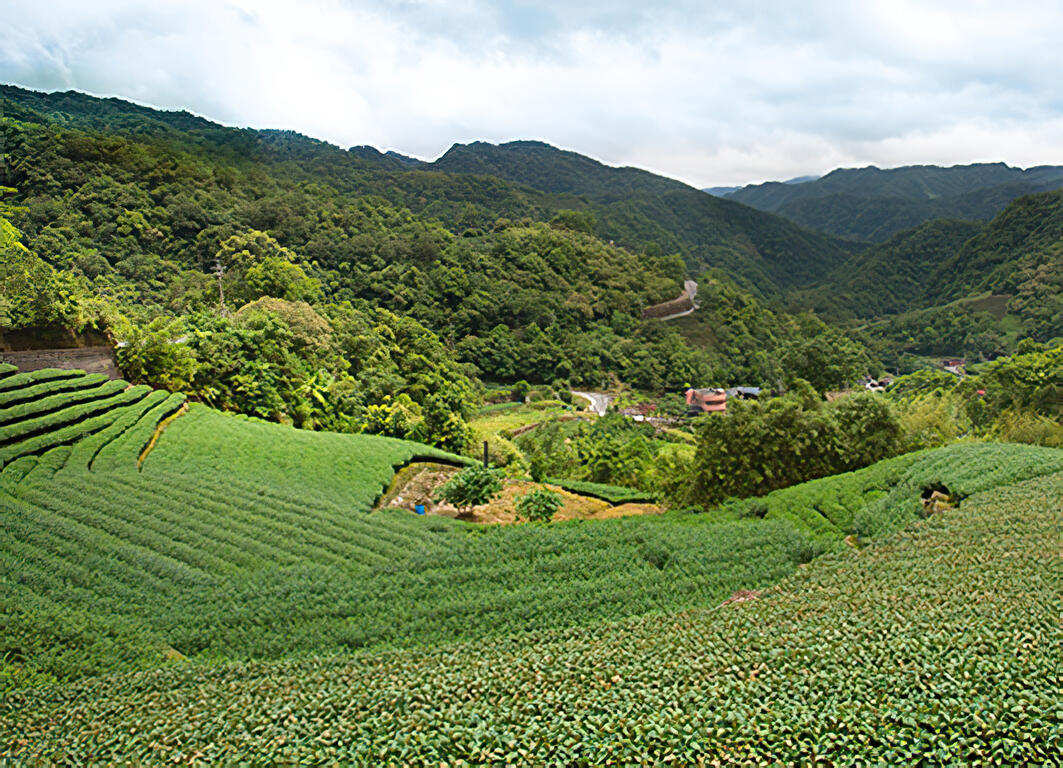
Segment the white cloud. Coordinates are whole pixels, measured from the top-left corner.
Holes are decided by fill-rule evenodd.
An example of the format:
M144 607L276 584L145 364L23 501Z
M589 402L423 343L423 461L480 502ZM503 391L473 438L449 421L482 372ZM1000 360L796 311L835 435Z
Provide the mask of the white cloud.
M229 124L290 128L346 146L366 143L428 157L439 155L454 141L538 138L615 163L642 166L701 185L737 183L823 172L840 165L942 163L1001 160L1020 165L1063 162L1063 94L1057 80L1063 68L1063 10L1043 2L976 3L873 0L867 2L761 3L739 10L736 4L677 0L664 4L414 0L403 2L181 0L165 3L131 0L23 2L0 0L6 26L0 30L0 80L43 89L73 88L171 108L186 108Z

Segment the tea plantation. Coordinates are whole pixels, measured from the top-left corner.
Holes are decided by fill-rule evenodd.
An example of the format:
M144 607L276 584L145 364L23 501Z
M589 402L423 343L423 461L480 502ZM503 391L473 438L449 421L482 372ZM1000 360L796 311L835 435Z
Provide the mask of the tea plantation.
M397 466L416 459L462 461L416 443L370 436L316 433L225 415L174 396L71 371L0 371L0 755L75 763L138 761L423 763L771 762L815 754L861 761L1051 761L1063 759L1063 724L1060 719L1060 516L1063 511L1063 450L974 443L907 455L706 513L489 527L372 508ZM944 485L960 506L920 521L923 488ZM857 533L860 548L842 541Z

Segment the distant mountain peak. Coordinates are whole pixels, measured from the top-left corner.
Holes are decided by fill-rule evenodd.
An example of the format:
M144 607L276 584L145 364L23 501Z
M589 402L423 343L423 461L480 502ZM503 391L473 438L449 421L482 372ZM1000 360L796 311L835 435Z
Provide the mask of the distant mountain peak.
M899 232L937 218L989 220L1011 201L1028 194L1053 190L1063 186L1063 166L1038 166L1025 169L1012 167L1003 162L984 162L946 167L933 165L915 165L884 169L873 165L857 168L838 168L815 180L789 184L774 182L747 186L726 194L726 198L769 212L777 213L805 226L825 233L856 240L880 242Z

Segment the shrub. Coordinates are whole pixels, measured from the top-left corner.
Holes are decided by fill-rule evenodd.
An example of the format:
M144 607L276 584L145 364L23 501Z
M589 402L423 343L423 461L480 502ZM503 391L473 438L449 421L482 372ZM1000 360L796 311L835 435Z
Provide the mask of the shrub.
M539 521L550 521L563 504L562 496L555 492L543 489L536 489L519 498L516 511L519 518L534 522Z
M932 393L914 397L900 404L899 409L902 436L901 443L903 450L915 450L945 445L972 431L972 425L958 399L952 395Z
M527 399L530 389L530 384L525 380L520 380L513 385L511 392L511 396L514 402L524 403Z
M761 501L755 501L738 510L738 518L746 518L763 519L769 510L767 504Z
M472 466L461 471L444 484L439 491L439 497L457 508L460 512L466 512L472 508L489 502L496 497L503 487L498 471L487 469L480 466Z
M1006 442L1023 443L1058 448L1063 447L1063 425L1049 418L1037 414L1008 409L1001 413L989 433L990 438Z

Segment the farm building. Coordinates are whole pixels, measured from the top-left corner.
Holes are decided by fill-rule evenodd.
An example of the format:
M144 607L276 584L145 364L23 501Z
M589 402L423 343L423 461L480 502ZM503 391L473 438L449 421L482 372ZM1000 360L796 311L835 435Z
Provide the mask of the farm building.
M762 390L758 387L734 387L726 389L727 398L750 399L755 399L759 398Z
M691 388L686 391L686 400L688 408L688 414L693 415L709 412L725 412L728 394L723 388L715 388L697 389Z

